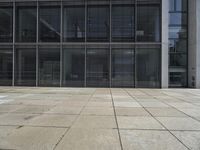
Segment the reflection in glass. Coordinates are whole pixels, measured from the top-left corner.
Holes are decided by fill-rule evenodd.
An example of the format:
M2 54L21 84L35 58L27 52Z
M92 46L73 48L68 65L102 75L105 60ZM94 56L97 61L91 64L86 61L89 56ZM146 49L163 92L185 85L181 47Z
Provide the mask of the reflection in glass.
M185 27L178 26L176 27L169 27L169 38L187 38L187 31Z
M187 25L187 14L185 13L170 13L169 20L170 18L170 25Z
M39 38L41 42L59 42L60 40L60 23L61 19L60 14L60 8L58 7L48 6L50 7L45 6L41 6L40 8L39 19L39 32L40 38Z
M36 40L36 26L37 20L36 7L19 6L18 8L17 6L16 21L16 41L19 42L35 42Z
M134 25L134 6L131 6L131 4L127 5L129 6L125 5L113 5L112 8L112 40L115 41L134 41L134 34L135 30Z
M2 85L8 86L12 85L12 76L13 60L12 62L13 58L12 49L0 49L0 85L4 86Z
M186 70L182 70L178 71L176 70L177 71L173 71L169 73L169 81L170 87L186 87L187 85L187 75Z
M73 86L82 87L84 86L85 66L85 49L83 48L64 48L63 53L63 86Z
M169 57L170 62L169 60L170 67L185 67L187 65L187 61L186 54L180 53L170 53L170 59Z
M13 38L13 28L12 30L13 26L13 19L12 15L13 17L12 7L0 7L0 42L12 42Z
M16 49L15 54L15 85L22 86L34 86L36 83L36 50L34 49Z
M60 49L58 48L41 48L43 49L39 49L39 85L44 86L59 86L60 80Z
M87 41L91 41L95 42L102 41L109 41L109 37L110 33L109 34L110 29L109 18L109 6L88 6L87 27Z
M137 12L137 34L137 41L142 42L140 41L147 42L158 42L161 40L160 37L160 21L160 5L147 5L149 6L143 5L138 5Z
M134 70L135 66L134 50L132 49L112 49L112 86L115 87L134 87L134 76L135 78Z
M160 86L160 49L141 48L140 48L136 50L136 71L137 69L136 76L136 87L141 88L159 88Z
M171 39L169 42L170 53L171 52L181 52L186 53L187 51L187 40L185 39Z
M81 6L75 6L71 7L65 7L64 10L64 32L63 30L64 41L74 42L76 41L81 42L79 41L84 41L85 33L85 8Z
M92 87L90 86L97 87L108 87L109 85L109 53L109 49L102 49L98 48L94 49L93 48L89 48L88 50L87 48L87 86Z

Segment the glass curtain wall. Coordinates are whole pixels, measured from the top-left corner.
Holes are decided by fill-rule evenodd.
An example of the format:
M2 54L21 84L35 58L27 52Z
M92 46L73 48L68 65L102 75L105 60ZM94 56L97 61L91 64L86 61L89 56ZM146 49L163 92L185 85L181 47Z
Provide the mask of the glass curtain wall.
M41 2L39 6L39 41L42 42L60 42L60 35L61 11L61 7L59 2L52 2L44 3L46 2Z
M66 42L84 42L85 40L85 4L83 0L77 0L79 1L74 1L64 2L63 15L63 41Z
M0 42L12 42L13 38L13 10L12 3L0 3Z
M161 14L160 0L153 0L149 1L143 0L138 0L137 3L137 32L136 30L137 37L137 41L140 42L160 42L161 40L161 34L160 30L161 26L160 19L161 17L160 13Z
M172 87L186 87L187 85L187 67L188 61L187 57L188 49L188 37L187 33L188 23L187 24L188 20L187 14L188 16L187 9L187 0L170 0L170 4L169 21L169 71L169 86Z
M58 2L45 0L37 2L14 2L14 9L11 3L0 3L0 20L0 37L0 63L1 71L6 73L0 75L0 85L7 75L8 84L34 86L58 86L81 87L85 86L92 87L153 87L157 88L160 87L160 68L161 22L161 0L66 0ZM179 35L172 33L175 39L179 39L179 44L176 44L176 48L183 50L185 42L182 37L180 41ZM182 32L183 25L179 31L183 38L188 36ZM176 59L176 64L182 63L182 59L179 63ZM5 49L4 45L11 45ZM185 20L178 21L184 24ZM174 15L181 19L180 15ZM13 11L15 11L15 15L13 17ZM11 64L14 59L14 65ZM15 40L13 41L13 34Z
M60 86L60 49L59 47L51 46L52 47L46 46L48 47L44 46L46 47L39 47L39 58L38 62L39 66L39 85L42 86Z
M0 85L7 86L11 86L12 84L12 80L13 68L12 70L13 66L13 53L12 46L8 46L10 47L1 47L0 50Z
M36 38L37 24L37 8L36 3L28 3L28 5L25 3L17 3L16 8L16 42L36 42Z
M63 59L63 65L62 63L63 71L63 78L62 85L65 86L78 87L82 87L84 86L85 76L85 50L84 46L64 46L63 51L63 55L62 53Z
M112 59L111 63L112 69L112 86L115 87L134 87L135 77L135 50L133 46L122 46L116 45L118 46L112 46Z
M115 42L124 42L122 41L129 42L134 42L135 38L135 1L133 0L125 0L123 1L119 0L115 0L117 1L113 1L112 6L112 41Z
M142 45L144 46L137 46L136 51L136 87L141 88L147 88L160 87L161 72L161 51L160 47L154 46L146 46Z
M20 86L35 86L36 84L36 50L33 46L33 48L29 48L27 45L27 47L17 48L15 50L15 85Z
M99 1L95 0L97 1L88 1L87 12L87 41L90 42L109 42L110 32L110 15L109 2L107 1L101 0L103 1Z
M87 79L86 79L88 88L89 87L109 87L110 82L110 54L109 47L105 46L106 47L98 46L92 47L94 46L90 47L87 47L87 51L86 56L87 58L86 62L87 62L86 66L87 70L86 71L86 75Z

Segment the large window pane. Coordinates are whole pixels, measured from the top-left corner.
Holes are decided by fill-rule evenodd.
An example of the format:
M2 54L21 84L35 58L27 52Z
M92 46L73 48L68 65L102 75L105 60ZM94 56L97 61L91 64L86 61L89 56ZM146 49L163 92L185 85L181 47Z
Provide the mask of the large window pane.
M39 31L40 38L39 38L41 42L59 42L60 40L60 24L61 18L60 7L58 6L42 6L40 7L39 20L39 25L40 33Z
M63 85L66 86L70 86L74 87L76 86L80 87L84 86L85 68L85 49L83 48L75 48L71 47L73 48L64 48L63 51Z
M34 42L36 41L36 37L37 17L36 11L37 13L36 7L32 6L18 6L16 12L16 41L19 42Z
M4 85L8 86L12 85L12 78L13 62L12 64L13 60L13 56L12 49L7 49L1 48L0 51L0 85Z
M154 88L152 87L159 88L160 86L160 56L160 49L154 48L155 49L149 48L138 48L136 51L136 87L143 87L148 88L146 87Z
M88 49L87 50L87 86L102 87L108 87L109 85L109 53L109 49L97 48L90 48Z
M160 42L160 33L161 35L160 28L160 21L161 23L160 16L160 5L156 5L150 4L149 5L141 4L140 3L136 6L138 6L137 11L137 41L141 42Z
M84 41L85 37L85 7L83 6L69 6L64 8L64 28L63 26L64 34L63 32L64 40L65 42L69 41L70 42L79 42Z
M16 49L15 54L15 85L32 86L34 86L36 83L36 51L35 49L23 48L21 49Z
M120 49L120 48L118 49L114 48L116 49L112 49L112 86L115 87L134 87L134 81L135 77L134 70L135 66L134 50L132 49L123 49L125 48Z
M130 5L113 5L112 8L112 40L115 41L134 41L134 34L135 30L134 19L135 18L134 15L134 5L132 4L128 4Z
M60 80L60 49L58 48L43 48L39 49L39 85L44 86L59 86Z
M1 6L1 3L0 5L0 42L12 42L13 38L13 28L12 30L13 26L13 19L12 15L13 17L12 7L6 6Z
M109 41L110 30L109 17L109 6L104 6L98 5L100 6L88 6L87 29L87 41L97 42L100 41Z
M169 78L169 83L170 87L186 87L187 85L187 73L185 69L180 69L172 68L170 69Z
M185 39L171 39L169 42L169 48L170 52L179 52L186 53L187 51L187 40Z
M177 38L175 39L182 38L187 38L187 29L184 27L178 26L176 27L169 27L169 38Z
M180 53L170 53L169 63L170 67L186 67L187 65L187 59L186 54Z
M169 17L170 21L170 25L187 25L187 14L185 13L170 13Z

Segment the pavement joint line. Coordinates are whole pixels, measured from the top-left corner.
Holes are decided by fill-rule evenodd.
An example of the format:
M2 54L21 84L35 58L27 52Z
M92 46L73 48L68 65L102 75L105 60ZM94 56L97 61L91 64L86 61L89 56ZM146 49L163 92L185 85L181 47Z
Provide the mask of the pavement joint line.
M200 122L200 119L198 119L190 115L189 115L183 111L182 111L175 107L165 102L162 102L165 104L171 107L180 112L184 114L190 118L191 118L199 122ZM163 93L164 94L168 96L167 94ZM200 107L198 105L199 109L200 109Z
M119 140L121 148L121 150L123 150L123 146L121 136L119 127L116 113L114 102L112 91L111 87L110 89L109 87L110 95L111 95L113 108L115 120L117 128L118 136L119 136Z
M79 114L74 121L73 121L71 125L64 133L60 138L56 144L55 145L53 149L54 150L55 150L64 137L65 137L71 128L78 119L81 113L86 106L90 100L93 96L96 91L96 88L93 93L92 93L88 99L88 101L86 105L85 103L85 105L81 110Z
M184 148L188 148L186 149L191 150L187 145L183 143L180 139L173 134L166 126L162 123L150 112L143 106L143 107L155 120L169 132L172 136L176 139L184 146L186 147ZM152 97L155 97L150 95L144 91L141 91L144 93ZM129 95L130 93L129 92L125 90ZM137 98L136 99L137 101ZM139 102L138 101L138 103L139 103Z

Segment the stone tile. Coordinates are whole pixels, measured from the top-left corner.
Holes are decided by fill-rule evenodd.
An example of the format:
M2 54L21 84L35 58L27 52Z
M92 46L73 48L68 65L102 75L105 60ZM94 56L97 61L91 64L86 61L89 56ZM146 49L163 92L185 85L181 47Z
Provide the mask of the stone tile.
M53 108L49 111L44 113L57 114L65 114L72 115L76 115L80 114L80 113L83 108L84 107L71 107L67 106L69 107L65 106L57 106Z
M114 111L112 107L85 107L81 113L81 115L102 115L109 116L107 115L111 116L114 116Z
M28 122L28 125L35 126L48 126L52 127L50 126L61 127L70 127L73 123L77 117L76 115L52 115L54 114L50 115L44 114L45 115L41 115L37 117L36 117Z
M114 106L117 107L134 107L132 108L137 107L143 107L137 102L114 102Z
M22 106L20 105L9 105L3 104L5 105L0 105L0 113L7 112L12 112L18 109L22 108Z
M115 109L117 117L118 116L150 116L150 115L146 110L145 112L144 108L126 108L116 107Z
M173 134L182 142L189 148L192 150L200 150L200 132L188 131L172 131Z
M171 107L161 102L140 102L140 104L144 107L148 107L146 108L151 107Z
M121 150L118 133L116 129L79 129L71 128L56 148L56 150Z
M184 117L157 117L157 118L167 129L172 130L200 130L200 122L197 121L191 118L187 117L183 118Z
M160 117L187 117L185 114L173 108L147 108L147 109L153 116Z
M39 115L33 114L11 114L7 113L9 114L4 114L0 116L0 125L17 125L21 126L22 125L26 125L28 122L30 120L38 116Z
M117 118L118 124L120 129L165 129L152 117L133 117L127 116L129 117L122 116L118 116Z
M187 150L187 148L182 145L177 139L172 136L169 132L165 131L154 131L136 130L138 131L132 130L120 130L120 132L122 140L123 149L126 150Z
M40 149L44 150L53 149L58 141L59 141L60 137L65 133L67 129L63 128L52 128L34 127L22 127L17 130L4 139L5 141L4 148L7 149L11 149L30 150L35 150Z
M88 102L89 103L85 106L88 107L112 107L112 105L113 107L112 102L95 102L92 101Z
M73 128L88 128L107 129L116 128L116 124L114 116L80 116L76 121L72 127Z
M47 106L43 105L45 106L33 105L34 106L30 105L27 105L29 106L25 106L20 109L19 109L14 112L19 113L33 114L36 113L43 113L48 111L52 108L54 107L52 106Z

